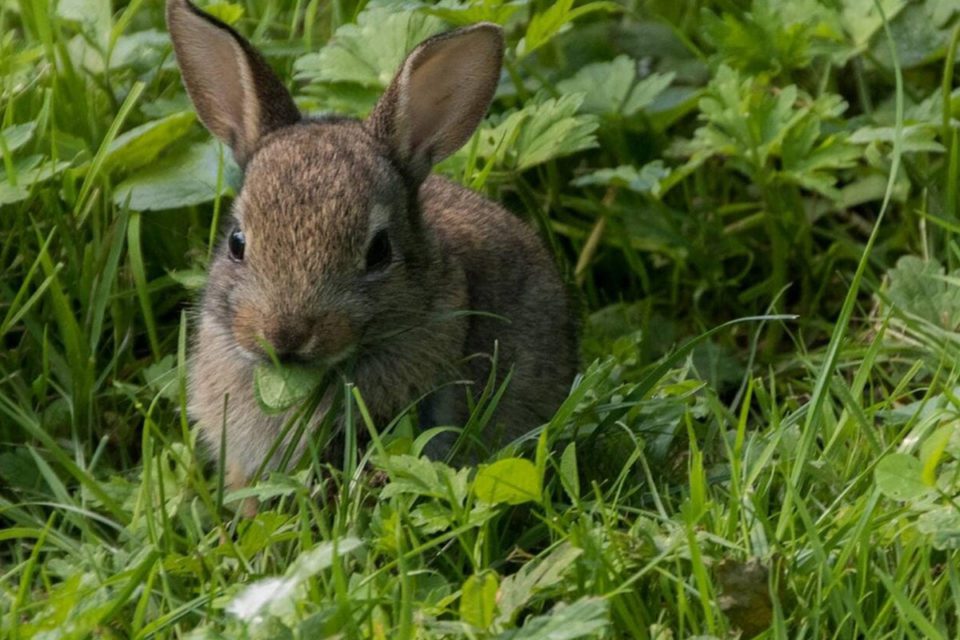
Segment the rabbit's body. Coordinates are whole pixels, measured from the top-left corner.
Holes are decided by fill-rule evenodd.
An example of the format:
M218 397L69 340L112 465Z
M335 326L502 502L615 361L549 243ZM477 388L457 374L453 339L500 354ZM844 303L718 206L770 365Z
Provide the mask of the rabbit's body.
M488 382L495 353L497 384L511 377L492 424L503 432L483 434L488 445L516 436L548 419L563 398L576 369L576 331L566 291L549 254L531 228L494 203L441 177L428 176L429 166L464 143L487 109L499 71L502 41L497 27L480 25L426 41L412 53L369 119L302 119L284 89L252 47L230 29L206 17L183 0L168 1L168 20L187 88L205 125L231 144L245 172L244 186L233 206L234 225L212 262L191 356L190 410L213 451L225 444L231 484L242 484L264 463L289 416L264 414L254 399L253 372L272 352L283 359L335 368L357 386L375 419L388 421L422 395L421 421L433 425L463 424L467 416L467 391L476 397ZM238 67L234 74L203 66L210 58ZM266 466L276 466L284 446Z

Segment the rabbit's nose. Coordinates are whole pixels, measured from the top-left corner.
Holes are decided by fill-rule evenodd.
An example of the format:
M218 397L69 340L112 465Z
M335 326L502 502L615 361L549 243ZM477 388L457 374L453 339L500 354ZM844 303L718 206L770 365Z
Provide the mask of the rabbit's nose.
M353 341L353 333L348 319L342 314L331 312L307 317L281 316L263 328L263 337L271 345L280 360L288 359L299 360L317 358L329 358L337 355L350 347Z
M272 347L275 354L281 361L296 357L304 346L311 340L311 333L307 323L290 319L283 319L276 322L271 322L264 328L263 335L265 341Z

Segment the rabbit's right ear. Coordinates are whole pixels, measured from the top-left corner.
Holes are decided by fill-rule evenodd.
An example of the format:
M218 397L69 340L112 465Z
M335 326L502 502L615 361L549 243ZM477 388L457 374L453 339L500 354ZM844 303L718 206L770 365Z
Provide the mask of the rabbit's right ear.
M301 116L290 94L262 57L249 42L224 23L199 11L188 0L167 0L166 9L167 23L185 86L201 120L211 132L230 146L239 164L243 166L255 150L261 138L272 131L299 122Z

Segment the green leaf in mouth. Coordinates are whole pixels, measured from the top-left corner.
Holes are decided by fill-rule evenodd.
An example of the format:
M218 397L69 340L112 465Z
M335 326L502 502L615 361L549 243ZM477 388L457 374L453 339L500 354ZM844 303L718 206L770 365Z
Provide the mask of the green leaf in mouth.
M254 387L256 400L264 413L273 414L282 412L305 400L320 384L328 370L311 366L297 365L285 365L277 366L269 363L258 365L254 372Z

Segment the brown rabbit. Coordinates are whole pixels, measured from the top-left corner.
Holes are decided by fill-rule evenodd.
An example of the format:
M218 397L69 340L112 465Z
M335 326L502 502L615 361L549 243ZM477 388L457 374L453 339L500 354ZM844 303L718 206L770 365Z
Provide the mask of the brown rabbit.
M367 120L338 117L307 118L300 114L287 90L252 45L226 25L202 13L185 0L167 0L167 21L185 86L204 125L231 147L244 173L244 185L233 205L231 228L212 261L191 355L190 410L207 444L218 451L224 433L230 485L241 486L263 465L288 416L263 414L253 395L253 371L266 358L265 343L282 359L339 368L356 384L375 419L389 420L418 397L433 390L421 408L422 421L432 425L462 425L467 415L466 390L451 381L467 381L474 396L487 384L496 351L498 384L512 375L493 420L503 432L483 434L488 444L517 436L547 420L564 398L576 369L576 326L565 286L535 232L498 205L444 178L429 175L432 165L457 150L469 139L489 107L499 78L503 47L502 29L492 24L477 24L428 39L412 51ZM279 453L266 466L277 466Z

